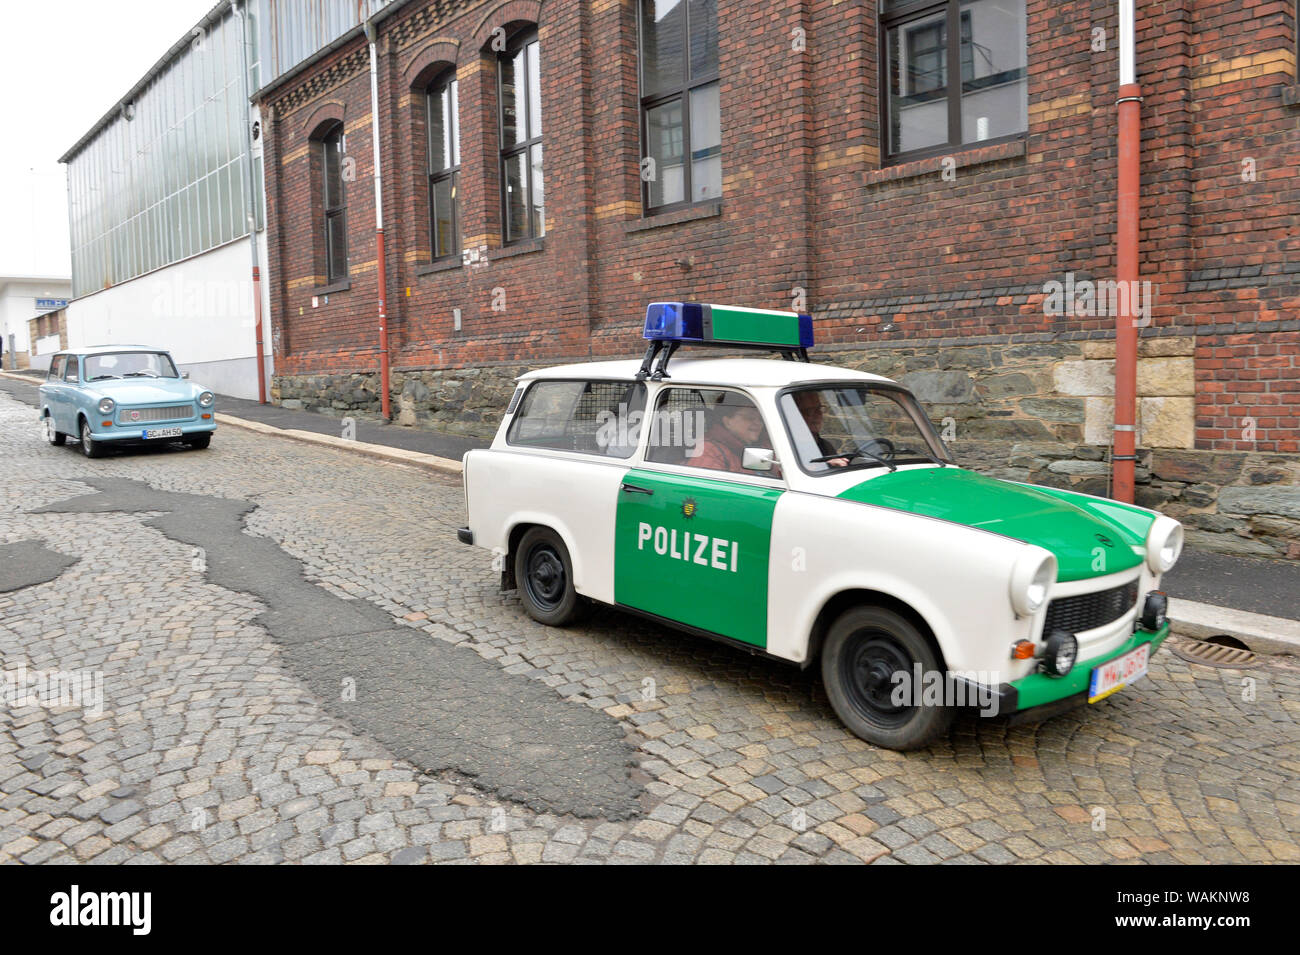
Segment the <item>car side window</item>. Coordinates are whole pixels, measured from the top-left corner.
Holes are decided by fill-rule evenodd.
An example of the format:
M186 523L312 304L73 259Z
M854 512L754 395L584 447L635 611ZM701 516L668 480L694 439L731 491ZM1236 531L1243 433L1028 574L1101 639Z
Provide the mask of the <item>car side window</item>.
M52 381L57 381L62 379L66 360L66 356L60 355L54 357L47 375L47 380Z
M77 382L78 378L78 360L76 356L68 356L66 368L63 378L65 382Z
M751 470L743 468L743 453L746 448L773 448L760 412L754 401L742 393L721 389L693 388L667 388L660 395L650 427L646 455L647 462L663 463L765 477L776 477L780 473Z
M640 382L569 380L546 380L533 383L524 394L508 430L506 440L512 446L542 448L622 458L630 457L637 447L646 398L646 387Z

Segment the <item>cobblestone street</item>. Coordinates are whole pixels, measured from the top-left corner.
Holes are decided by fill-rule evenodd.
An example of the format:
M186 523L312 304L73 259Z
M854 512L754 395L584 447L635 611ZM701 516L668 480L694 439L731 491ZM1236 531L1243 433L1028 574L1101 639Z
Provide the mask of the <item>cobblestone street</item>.
M459 482L423 471L224 426L206 451L149 448L87 461L76 448L46 445L33 408L0 393L0 546L43 541L45 578L0 594L0 649L4 671L102 673L102 707L0 707L0 861L125 863L298 862L1010 863L1015 862L1300 862L1300 665L1282 656L1245 671L1188 664L1166 648L1153 659L1150 677L1106 701L1032 726L962 715L942 744L909 755L876 749L852 737L835 718L815 676L602 609L575 629L551 630L532 621L499 585L488 552L457 543L464 505Z

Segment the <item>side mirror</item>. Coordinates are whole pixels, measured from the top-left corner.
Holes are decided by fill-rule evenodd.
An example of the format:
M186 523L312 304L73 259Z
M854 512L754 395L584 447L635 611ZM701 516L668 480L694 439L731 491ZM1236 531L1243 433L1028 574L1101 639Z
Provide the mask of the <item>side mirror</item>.
M742 457L742 467L747 470L762 471L771 471L776 463L776 454L772 449L758 448L745 448Z
M182 378L187 380L190 378L190 374L187 372L183 372L182 374Z

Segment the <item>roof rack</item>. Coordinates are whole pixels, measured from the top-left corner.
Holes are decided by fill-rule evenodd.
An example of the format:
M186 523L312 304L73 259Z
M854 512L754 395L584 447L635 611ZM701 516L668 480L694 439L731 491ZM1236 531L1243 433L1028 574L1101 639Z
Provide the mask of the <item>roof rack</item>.
M648 305L643 335L650 342L637 375L638 379L659 380L670 377L666 365L682 344L779 353L785 360L809 362L807 349L814 344L811 315L799 313L697 303L673 302L658 302Z

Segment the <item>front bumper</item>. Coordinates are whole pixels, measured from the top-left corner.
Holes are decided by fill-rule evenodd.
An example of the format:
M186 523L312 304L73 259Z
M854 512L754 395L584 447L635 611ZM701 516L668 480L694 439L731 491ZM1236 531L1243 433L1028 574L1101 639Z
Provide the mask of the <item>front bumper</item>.
M1064 676L1056 677L1041 673L1035 673L990 689L998 702L997 712L1006 713L1016 712L1018 718L1031 709L1048 716L1046 709L1067 709L1086 700L1092 670L1115 658L1131 651L1143 643L1151 643L1151 655L1155 654L1170 632L1170 625L1167 621L1158 631L1138 630L1121 645L1103 654L1079 662Z
M212 421L195 420L179 422L160 422L145 426L135 426L115 425L109 428L101 427L97 430L92 424L91 437L93 441L150 443L171 440L181 440L188 435L216 432L217 426L214 416ZM166 439L145 439L144 431L179 427L183 437Z

